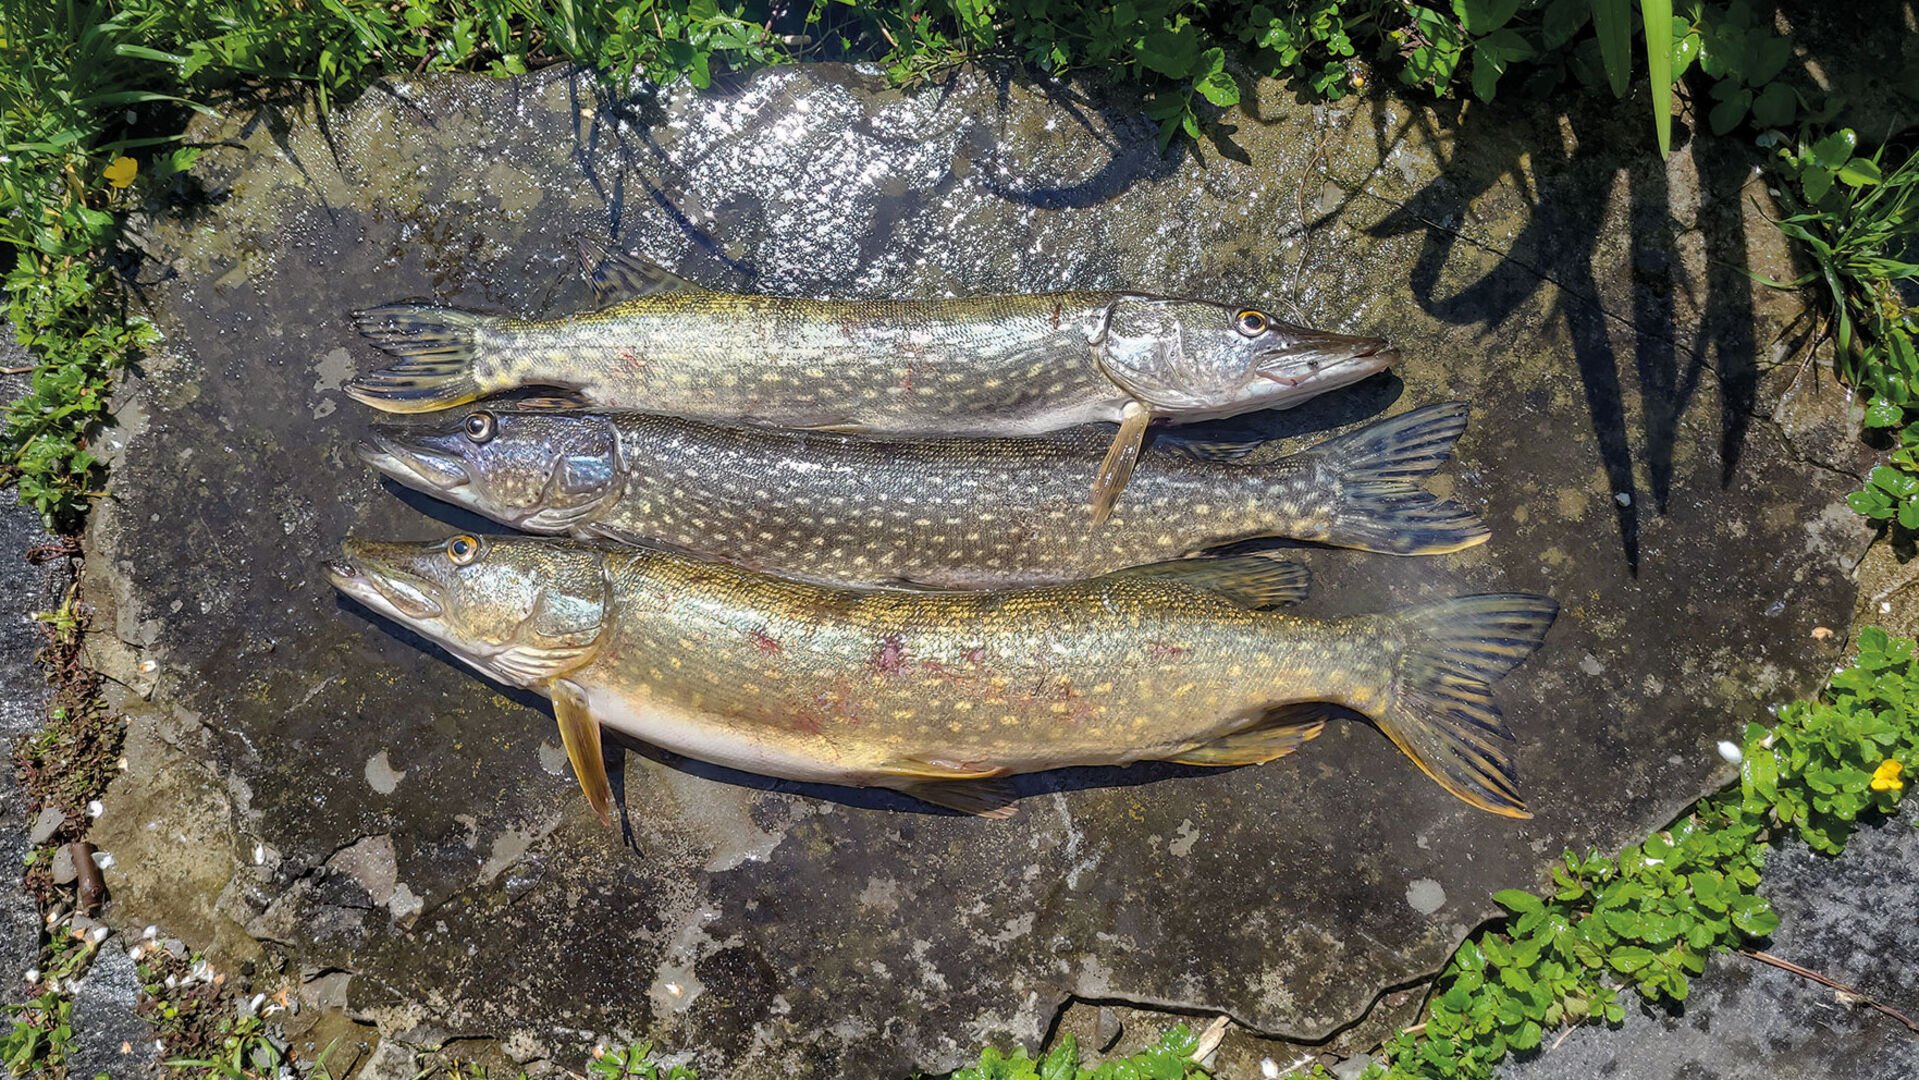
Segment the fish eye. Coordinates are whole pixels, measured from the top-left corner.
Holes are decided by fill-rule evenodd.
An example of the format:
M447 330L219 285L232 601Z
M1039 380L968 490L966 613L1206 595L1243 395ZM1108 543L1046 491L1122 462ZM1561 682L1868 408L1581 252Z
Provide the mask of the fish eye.
M463 428L468 437L475 443L485 443L494 437L497 429L496 420L490 412L477 411L468 415L463 422Z
M1258 310L1241 310L1237 315L1235 321L1236 329L1243 335L1249 337L1257 337L1269 330L1270 322L1266 315Z
M480 552L480 542L474 536L463 534L451 538L446 545L447 556L455 565L464 566L471 564Z

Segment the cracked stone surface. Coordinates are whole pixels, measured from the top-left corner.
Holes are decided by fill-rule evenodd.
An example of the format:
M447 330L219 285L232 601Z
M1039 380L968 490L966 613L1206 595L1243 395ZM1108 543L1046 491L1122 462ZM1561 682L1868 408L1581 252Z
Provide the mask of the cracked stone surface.
M1751 210L1750 164L1725 147L1686 146L1660 164L1637 115L1545 116L1458 106L1447 116L1390 99L1303 107L1280 84L1260 85L1218 139L1162 157L1134 99L971 74L907 95L852 67L818 66L767 72L724 91L613 97L572 74L385 83L325 122L266 107L202 129L201 196L145 221L145 295L169 340L124 390L114 442L116 495L92 519L87 589L104 613L92 657L123 686L131 767L111 788L93 838L115 856L113 920L151 923L269 979L322 971L352 1018L420 1046L485 1036L516 1060L569 1060L600 1036L650 1036L717 1075L880 1076L951 1068L982 1041L1035 1043L1069 997L1223 1011L1258 1032L1318 1043L1359 1022L1379 994L1432 972L1505 886L1530 886L1563 847L1617 849L1729 775L1711 748L1774 703L1809 691L1841 653L1866 531L1839 500L1861 463L1841 394L1791 361L1793 299L1754 288L1740 266L1790 276L1780 237ZM1221 772L1149 766L1036 776L1010 824L937 815L890 796L795 786L639 752L624 756L629 842L596 827L577 794L543 703L485 684L405 633L335 599L313 567L346 535L425 538L480 524L378 483L347 451L369 418L339 387L375 361L345 322L348 310L411 295L532 314L582 304L570 237L583 229L717 287L817 294L924 294L1115 286L1273 302L1317 326L1390 336L1408 355L1399 371L1293 412L1235 422L1283 435L1318 433L1432 400L1471 399L1475 423L1437 487L1479 508L1496 532L1490 545L1437 560L1302 549L1320 587L1312 611L1360 611L1459 592L1527 588L1557 595L1566 611L1544 649L1501 688L1534 821L1494 819L1449 799L1366 725L1344 723L1283 764Z

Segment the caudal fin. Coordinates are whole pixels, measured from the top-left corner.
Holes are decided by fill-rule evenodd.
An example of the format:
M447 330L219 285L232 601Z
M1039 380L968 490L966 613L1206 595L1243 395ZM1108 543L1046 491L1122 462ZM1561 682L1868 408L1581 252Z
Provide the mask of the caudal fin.
M1398 622L1403 646L1385 708L1374 715L1375 723L1430 777L1469 805L1510 817L1531 817L1516 789L1511 747L1514 739L1491 695L1491 686L1538 648L1560 609L1554 599L1530 594L1490 594L1460 597L1412 608L1387 617Z
M486 315L431 305L403 303L386 305L355 313L354 318L361 333L375 346L399 358L396 363L351 381L344 389L351 397L375 408L397 413L415 413L444 409L476 400L483 395L474 367L477 356L476 331L491 319Z
M1491 533L1474 513L1452 502L1439 499L1416 485L1450 458L1454 445L1466 429L1468 406L1461 401L1426 406L1317 445L1301 456L1319 458L1319 482L1331 481L1332 516L1318 540L1342 547L1403 555L1441 554L1470 547L1486 540Z

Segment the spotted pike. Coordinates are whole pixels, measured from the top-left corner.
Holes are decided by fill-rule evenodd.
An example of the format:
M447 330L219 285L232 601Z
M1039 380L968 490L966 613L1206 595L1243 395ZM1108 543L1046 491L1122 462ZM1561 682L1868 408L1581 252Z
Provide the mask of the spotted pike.
M349 383L347 392L367 405L393 412L430 412L528 385L563 388L595 405L722 422L910 436L1025 436L1097 421L1121 423L1094 486L1093 517L1102 522L1125 484L1147 426L1154 418L1185 421L1291 406L1384 369L1398 357L1383 341L1297 327L1260 308L1110 291L965 298L828 300L723 293L704 288L622 255L611 261L609 293L632 297L604 308L549 320L513 318L422 304L391 304L355 314L361 333L399 361Z
M1420 490L1415 482L1444 463L1466 425L1467 405L1448 403L1417 409L1286 457L1272 444L1195 443L1160 434L1105 529L1089 532L1079 504L1105 436L1095 428L1024 439L907 442L715 425L643 414L518 409L480 410L436 428L379 424L358 454L395 480L525 531L671 546L694 555L822 584L984 589L1073 580L1260 537L1285 537L1406 555L1451 552L1481 542L1490 534L1470 511Z
M1539 646L1558 609L1549 598L1519 594L1460 597L1382 614L1318 620L1267 610L1305 595L1305 570L1263 555L1187 560L1142 567L1076 583L990 593L833 590L649 549L613 551L566 539L459 536L435 545L350 542L325 571L339 590L427 637L490 678L550 696L568 755L590 803L604 820L612 799L599 748L603 726L699 760L799 781L893 788L942 806L998 817L1013 812L1003 775L1067 766L1120 765L1151 759L1220 766L1261 763L1289 753L1321 731L1327 702L1367 714L1428 776L1471 805L1511 817L1528 816L1514 785L1510 734L1489 687Z

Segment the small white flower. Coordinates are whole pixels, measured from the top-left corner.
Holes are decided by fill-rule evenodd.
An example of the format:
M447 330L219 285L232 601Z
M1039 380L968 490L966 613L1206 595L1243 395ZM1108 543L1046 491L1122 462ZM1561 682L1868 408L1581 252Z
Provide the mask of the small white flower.
M36 968L29 968L25 973L25 982L30 985L40 982L41 972Z
M1729 740L1722 740L1717 743L1717 749L1720 756L1729 763L1735 765L1741 764L1743 760L1743 752L1740 746Z

